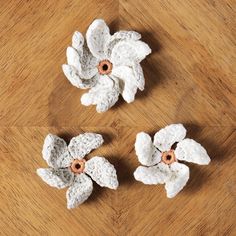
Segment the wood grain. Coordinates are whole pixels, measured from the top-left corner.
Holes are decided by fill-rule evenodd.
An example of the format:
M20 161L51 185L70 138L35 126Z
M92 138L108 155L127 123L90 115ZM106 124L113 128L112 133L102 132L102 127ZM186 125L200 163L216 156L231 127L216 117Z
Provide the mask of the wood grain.
M0 235L158 235L236 235L235 223L236 215L235 203L236 197L235 181L236 125L235 30L235 17L236 1L197 0L189 1L134 0L130 1L120 0L50 0L12 0L7 1L1 0L0 9L0 152L1 159L0 172ZM114 32L120 29L132 29L142 33L143 40L149 44L154 52L142 63L146 79L146 89L138 93L136 101L127 105L121 98L114 108L103 114L96 114L94 107L85 107L80 104L80 98L83 92L71 86L63 74L61 66L66 60L65 51L75 30L85 33L88 26L94 18L104 18ZM55 133L69 141L71 137L85 131L92 131L102 133L105 139L105 144L90 155L104 155L116 167L120 184L118 190L114 191L96 186L89 200L78 208L70 211L66 209L65 190L56 190L43 183L35 173L36 168L47 166L40 155L44 138L49 131ZM186 187L176 198L170 200L166 198L163 186L146 186L134 180L132 173L139 164L133 148L137 132L143 130L153 134L166 124L182 122L188 128L188 136L200 142L208 150L213 162L208 166L200 166L189 164L191 171L191 178Z

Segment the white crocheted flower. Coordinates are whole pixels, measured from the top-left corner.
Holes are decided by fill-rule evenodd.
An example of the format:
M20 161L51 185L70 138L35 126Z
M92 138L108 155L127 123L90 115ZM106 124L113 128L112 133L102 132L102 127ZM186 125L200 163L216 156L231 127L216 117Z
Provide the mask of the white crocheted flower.
M148 167L140 166L135 170L134 175L135 179L144 183L145 184L165 184L165 188L167 192L167 197L170 198L175 197L183 188L186 184L189 178L189 168L185 165L178 162L178 160L182 161L191 162L201 165L206 165L210 163L210 158L204 148L197 142L191 139L185 138L186 134L186 130L182 124L173 124L168 126L167 126L156 133L154 137L154 141L152 143L151 137L147 134L143 132L137 134L135 146L136 153L138 157L139 162ZM177 144L176 148L174 151L173 146L176 142Z
M102 145L103 139L100 134L90 133L84 133L72 138L68 146L64 140L55 135L49 134L45 139L42 152L43 157L49 166L49 168L43 168L37 169L37 173L42 179L44 181L51 186L61 189L62 188L69 187L66 194L67 200L67 209L74 208L83 203L91 195L93 188L93 184L91 178L98 184L103 187L107 187L113 189L117 189L118 183L115 167L107 161L104 157L95 156L87 161L84 159L85 155Z
M120 31L110 36L110 31L103 19L96 19L89 27L86 34L86 43L83 36L80 32L75 32L72 39L72 47L67 47L67 63L62 66L64 73L72 85L82 89L86 89L90 88L89 92L84 94L81 98L81 103L86 106L91 105L96 105L97 112L104 112L114 105L118 99L120 92L127 103L134 101L137 89L143 90L145 82L143 72L140 63L147 55L151 53L151 50L147 44L141 41L141 35L134 31Z

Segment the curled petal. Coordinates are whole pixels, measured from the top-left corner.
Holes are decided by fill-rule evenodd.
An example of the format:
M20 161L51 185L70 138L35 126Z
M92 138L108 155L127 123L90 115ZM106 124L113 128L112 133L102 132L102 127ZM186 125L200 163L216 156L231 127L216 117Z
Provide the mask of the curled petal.
M82 34L80 32L76 31L73 35L72 40L72 44L73 48L74 48L80 53L82 53L83 52L84 38Z
M208 165L210 162L211 161L209 155L208 157L207 151L203 148L201 144L198 143L192 139L188 139L188 138L183 140L178 143L176 148L175 151L176 158L179 160L181 160L194 163L201 165Z
M132 31L121 31L117 32L113 35L110 37L105 46L105 53L108 59L109 58L110 58L112 51L113 47L119 42L125 40L138 40L142 37L141 36L138 32Z
M143 132L139 132L136 137L135 148L136 154L140 163L147 166L151 166L156 164L161 161L161 154L154 146L152 142L151 137L147 134Z
M92 151L92 150L97 148L101 146L103 142L103 140L102 135L94 133L83 133L85 134L81 134L71 139L70 143L68 147L70 153L74 159L81 159L86 155Z
M121 91L122 96L127 103L130 103L134 101L136 92L137 92L137 86L135 82L135 79L134 74L131 68L126 66L117 66L119 67L114 67L112 71L112 76L114 76L119 79L120 93Z
M81 98L81 103L86 106L93 105L97 105L96 109L99 113L107 111L107 110L115 104L118 99L119 95L119 85L118 80L114 78L112 79L105 75L101 76L100 77L100 78L95 86L90 89L88 93L83 94Z
M80 56L76 50L77 49L75 49L72 47L68 47L66 52L67 60L68 64L74 66L76 69L81 70Z
M52 187L55 187L60 189L68 186L71 184L74 178L74 176L72 172L67 168L58 169L46 168L39 168L38 170L37 168L37 173L42 179L45 182Z
M132 67L133 69L134 76L135 78L136 86L142 91L144 90L145 82L143 71L143 70L140 64L138 63L134 63Z
M163 152L165 151L169 151L170 150L172 145L176 142L178 142L184 139L186 135L186 130L182 124L174 124L167 126L156 133L154 137L154 142L153 142L156 147Z
M147 55L151 53L151 49L150 48L147 44L139 40L137 41L129 40L125 40L127 41L121 41L116 44L113 49L111 55L111 62L115 65L121 65L132 66L133 63L140 63Z
M79 52L75 48L71 47L68 47L67 50L67 61L68 65L73 66L76 70L78 73L79 77L85 79L89 79L96 75L98 72L97 68L96 66L98 62L96 58L90 53L86 45L84 45L82 50L82 47Z
M170 178L171 174L171 172L168 166L169 165L167 165L163 163L159 163L158 165L150 167L146 167L140 166L135 170L134 175L134 176L136 180L144 183L145 184L151 185L152 184L163 184Z
M92 158L85 163L85 173L86 173L91 176L92 179L98 184L103 187L107 187L113 189L117 189L118 185L119 185L118 182L115 168L114 167L110 162L103 157L99 157L97 156Z
M79 69L79 73L82 78L89 79L98 74L98 70L97 68L98 62L97 58L94 57L91 53L86 45L85 45L83 49L83 55L80 59L81 67L81 72Z
M180 163L174 162L174 163L170 165L171 175L171 177L166 181L165 188L167 192L167 196L168 198L172 198L176 196L183 188L186 184L189 178L189 168L185 165Z
M110 37L110 33L109 29L104 20L100 19L95 19L89 27L86 34L87 44L91 52L94 56L95 57L101 59L105 59L106 57L104 51L106 42L108 41Z
M88 198L91 194L93 189L93 185L92 181L89 177L82 173L83 174L76 175L73 184L68 189L66 193L67 201L67 208L69 209L74 208L78 206L88 199Z
M92 87L96 84L98 79L98 75L95 75L93 78L89 79L81 79L78 72L74 66L64 64L62 67L64 73L67 78L71 83L74 86L83 89L91 88Z
M68 167L71 163L73 159L70 155L68 150L66 142L62 139L57 136L52 134L48 134L45 139L42 152L43 157L49 166L52 167L57 168Z

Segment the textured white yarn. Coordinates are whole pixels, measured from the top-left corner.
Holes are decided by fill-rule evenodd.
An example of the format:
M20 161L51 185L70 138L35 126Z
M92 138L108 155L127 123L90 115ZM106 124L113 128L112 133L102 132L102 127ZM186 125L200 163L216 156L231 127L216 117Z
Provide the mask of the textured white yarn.
M64 140L55 135L49 134L45 139L43 147L43 157L51 168L41 168L37 169L37 173L41 178L45 182L49 185L60 189L69 186L66 194L67 200L67 205L68 209L73 208L84 202L90 195L93 189L92 181L86 174L90 175L100 186L115 189L118 187L118 182L115 167L103 157L95 157L86 162L85 165L84 173L78 174L74 174L69 166L71 165L74 159L81 159L88 153L102 145L103 141L102 135L93 133L84 133L72 138L68 147L67 146Z
M49 168L39 168L38 170L37 168L37 173L43 180L45 182L52 187L55 187L60 189L68 186L72 183L74 176L74 174L68 170L68 168L55 169Z
M120 31L110 36L110 31L103 19L95 19L89 27L86 34L86 43L81 33L75 32L72 38L72 47L68 47L67 52L67 65L62 66L65 75L71 83L73 85L79 88L84 89L90 88L89 92L83 95L81 99L81 103L86 106L91 105L97 105L97 112L105 112L115 104L120 94L122 95L125 101L130 102L134 101L137 89L143 90L145 82L142 69L140 63L151 51L148 45L140 40L141 36L140 34L134 31ZM100 61L105 59L109 60L112 64L113 67L111 73L107 75L104 80L104 75L99 75L97 67ZM109 87L105 85L109 83Z
M135 81L138 88L142 91L144 90L145 85L145 81L142 67L141 66L139 63L134 63L132 66L133 71L134 75L135 79L136 77Z
M118 182L117 178L116 171L113 165L108 162L104 157L100 157L96 156L89 160L85 163L85 173L86 173L91 176L92 179L98 184L103 187L107 187L113 189L117 189L118 185L119 185Z
M175 152L175 154L178 160L181 160L194 163L201 165L208 165L210 162L210 158L207 153L205 149L203 148L201 144L197 143L195 140L186 138L178 143Z
M172 198L176 196L183 188L186 184L189 178L189 170L188 166L185 165L180 163L174 162L174 163L170 165L171 174L169 179L166 181L165 188L167 193L167 197L170 198Z
M128 40L124 40L119 42L114 46L114 47L112 51L110 60L116 65L121 65L132 66L133 63L140 63L147 55L151 53L151 50L147 44L139 40L138 41Z
M176 148L174 151L176 159L181 160L187 161L195 163L202 165L206 165L210 163L210 158L204 148L200 144L195 141L191 139L183 139L186 135L186 131L182 124L174 124L165 127L155 134L154 140L153 144L151 138L148 134L143 132L139 133L136 138L135 147L136 153L141 164L152 167L146 167L140 166L135 170L134 175L135 179L144 183L145 184L165 184L165 188L167 192L167 197L171 198L177 195L183 188L186 184L189 178L189 168L185 165L177 162L173 162L172 164L168 165L161 161L160 154L162 153L158 152L158 157L155 161L154 156L154 150L158 149L163 152L165 151L169 151L171 147L174 143L179 141Z
M141 35L137 32L133 31L126 31L122 30L124 31L120 31L113 34L106 43L105 48L105 54L107 58L110 58L112 51L112 50L117 43L124 40L131 40L135 41L141 39Z
M76 49L78 53L78 54L82 54L83 52L84 38L82 34L80 32L76 31L77 32L74 32L72 39L72 47Z
M133 72L132 68L125 66L114 67L112 74L112 77L114 77L118 78L120 90L119 91L122 95L124 99L127 103L130 103L134 101L136 92L137 92L137 85L136 80L134 76L134 72Z
M86 34L86 38L88 46L91 52L94 56L95 57L102 60L103 59L106 57L104 52L105 50L105 45L108 40L109 40L110 36L110 31L106 24L104 20L100 19L97 19L89 26L87 31Z
M158 165L150 167L139 166L135 171L134 174L135 179L144 183L145 184L163 184L170 178L171 172L168 166L162 163L159 163Z
M98 76L96 75L90 79L81 79L79 73L74 66L70 65L63 65L63 69L64 73L67 77L70 82L75 86L79 88L84 89L90 88L96 85Z
M84 133L72 138L68 147L70 153L74 159L81 159L86 155L92 151L94 149L96 149L102 145L103 141L102 135L93 133Z
M88 93L83 94L81 98L81 103L86 106L93 105L97 105L96 108L97 112L101 113L106 111L116 103L118 99L119 95L119 83L117 79L115 78L114 77L112 81L107 75L102 75L96 85L90 89Z
M78 206L88 199L88 198L91 194L93 189L93 185L92 181L89 177L82 173L82 174L76 176L73 185L70 186L72 187L69 187L66 193L67 203L67 208L69 209L74 208Z
M58 168L67 167L70 165L73 159L70 155L68 151L67 145L65 141L57 136L52 134L48 134L45 139L43 147L42 154L44 159L50 167Z
M171 146L176 142L178 142L184 139L186 135L186 130L182 124L173 124L169 125L157 132L154 136L154 145L162 152L170 150Z
M161 161L161 152L157 150L153 144L150 136L144 132L139 132L136 137L135 148L136 154L140 163L143 165L150 166L154 165Z

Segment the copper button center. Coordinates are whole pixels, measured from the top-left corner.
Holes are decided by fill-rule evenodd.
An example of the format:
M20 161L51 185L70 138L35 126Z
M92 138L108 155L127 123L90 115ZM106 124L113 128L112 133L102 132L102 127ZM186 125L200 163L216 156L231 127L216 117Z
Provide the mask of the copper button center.
M100 61L97 67L98 67L98 72L102 75L108 74L111 73L112 69L112 63L108 60L103 60L101 61Z
M77 159L73 161L71 165L71 171L74 173L78 174L83 173L85 166L85 160L79 160Z
M174 150L169 150L171 151L163 152L162 155L162 160L164 163L169 165L170 164L176 161L177 161L176 156L175 158Z

